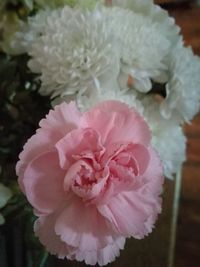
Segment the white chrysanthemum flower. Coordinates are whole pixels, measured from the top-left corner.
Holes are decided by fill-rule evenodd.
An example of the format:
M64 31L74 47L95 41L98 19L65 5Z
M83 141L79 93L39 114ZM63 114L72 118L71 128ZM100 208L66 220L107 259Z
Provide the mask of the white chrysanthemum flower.
M20 31L17 32L11 43L13 54L18 54L25 53L29 52L31 46L33 42L35 42L44 31L48 18L50 15L52 11L49 9L45 9L47 10L42 10L39 12L33 17L29 17L28 19L28 23L24 22L25 21L20 21Z
M145 106L143 115L147 122L152 132L152 144L159 154L164 166L164 173L167 178L173 178L173 174L177 173L177 172L181 167L186 158L186 138L181 127L177 125L176 118L171 118L170 120L164 119L161 115L159 111L159 103L155 102L154 97L146 97L143 102L144 108Z
M4 207L12 196L12 193L10 189L2 184L1 182L0 184L0 209ZM4 224L5 220L2 214L0 212L0 225Z
M96 91L91 89L87 91L87 94L83 95L78 94L75 98L74 98L70 96L65 96L61 98L59 97L53 100L52 102L52 106L54 106L60 104L64 101L66 102L75 101L80 110L84 112L88 110L92 107L101 102L108 100L117 100L125 103L131 107L135 108L138 112L142 115L144 111L144 108L141 102L137 100L136 96L133 93L129 91L121 91L118 84L116 79L111 80L110 78L109 81L107 88L102 88L96 94Z
M130 12L132 11L135 17L135 12L142 17L143 26L141 31L136 32L136 34L126 29L132 28L130 27L131 20L124 15L123 21L126 17L129 27L126 26L118 35L124 46L124 50L129 47L124 43L129 39L132 44L131 50L132 54L137 55L137 49L142 50L143 46L144 48L143 54L139 57L144 60L146 59L150 66L143 64L139 69L137 66L137 61L132 64L131 70L129 64L124 66L119 79L122 86L127 83L127 72L134 81L134 88L142 92L148 92L152 87L151 79L161 83L168 81L167 60L168 54L176 43L182 42L182 36L179 35L180 29L175 23L174 18L170 17L166 11L154 4L152 0L123 0L125 1L117 0L112 0L112 6L116 6ZM124 20L122 23L118 22L118 26L115 28L123 28ZM141 38L139 46L135 40L137 38ZM137 25L138 29L142 26ZM135 52L135 44L137 48ZM129 56L129 61L132 59ZM128 51L127 56L128 58Z
M189 122L198 111L200 107L200 61L199 57L195 56L190 48L186 48L179 44L173 51L169 59L169 63L170 79L167 85L167 95L166 99L162 102L161 107L161 112L163 117L167 118L174 117L178 118L178 124L184 120Z
M127 84L129 77L133 82L131 85L133 88L145 93L151 90L152 86L151 79L162 83L167 81L167 68L166 59L171 47L171 42L166 29L173 24L170 19L165 24L165 18L162 22L162 16L156 13L157 6L153 5L150 1L144 1L139 5L136 0L133 11L125 8L114 7L106 8L99 5L91 11L87 11L77 7L73 9L66 7L53 11L43 11L39 13L34 17L29 19L29 24L23 26L27 28L18 35L18 42L14 43L21 43L18 50L27 51L32 58L29 63L29 67L33 72L41 74L42 86L40 92L45 95L58 96L62 98L66 95L74 95L74 99L77 93L84 92L90 88L106 86L106 80L109 72L110 78L117 77L120 85L121 89L128 89ZM148 14L144 15L138 8L144 6L150 6L157 16ZM177 30L173 27L173 34L178 37Z
M103 85L106 87L105 83L108 79L108 75L117 77L119 70L119 62L117 54L112 44L111 34L106 24L103 13L99 10L88 11L76 8L73 9L67 6L62 9L56 10L49 14L47 19L44 15L44 22L37 21L38 17L32 18L30 26L31 30L25 38L25 40L31 36L36 39L31 41L27 51L32 58L28 65L33 72L41 74L42 86L40 92L44 95L58 96L62 97L66 95L75 95L77 92L82 93L91 88L97 88ZM38 24L42 25L42 30L38 33Z
M179 35L180 31L180 27L175 24L175 19L172 17L170 17L167 11L163 9L159 6L154 4L152 0L123 0L112 0L112 4L113 6L117 6L126 9L131 10L136 13L138 13L144 16L144 17L148 17L152 22L153 23L157 23L159 28L159 31L163 34L173 43L174 43L183 38Z
M143 114L144 110L142 105L137 99L130 91L126 92L121 91L119 90L115 90L113 86L113 90L102 90L101 93L97 94L92 94L92 93L87 96L79 97L77 99L77 103L80 109L83 111L89 110L91 107L98 103L108 100L117 100L125 103L131 107L135 108L140 114Z
M156 134L156 129L152 129L152 143L153 147L157 150L163 163L165 177L172 179L173 179L173 175L177 173L181 168L182 165L186 158L186 138L181 127L177 125L177 126L173 125L175 126L168 126L164 129L166 130L159 131ZM158 130L158 126L157 129Z
M170 43L164 34L159 29L159 24L152 22L150 17L135 13L127 9L123 9L114 7L109 9L108 8L109 23L109 27L111 27L113 34L120 51L121 67L121 73L119 79L122 88L125 87L129 76L133 78L134 82L133 84L134 88L142 92L148 92L151 88L151 79L155 79L156 81L165 82L167 79L166 71L167 67L164 63L164 58L169 54Z

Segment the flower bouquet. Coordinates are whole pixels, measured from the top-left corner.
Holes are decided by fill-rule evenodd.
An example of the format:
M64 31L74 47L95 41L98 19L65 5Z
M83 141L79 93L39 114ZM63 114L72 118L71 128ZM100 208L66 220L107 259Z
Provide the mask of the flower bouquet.
M127 257L131 260L130 266L158 266L157 262L167 262L169 243L164 237L164 231L147 237L153 230L162 208L162 193L168 191L172 200L173 188L164 189L164 177L166 177L165 188L180 170L185 157L185 146L186 140L181 126L186 122L190 122L199 109L200 99L200 61L189 47L185 47L179 28L167 12L149 0L100 1L90 0L34 0L23 1L3 1L1 9L4 14L1 24L2 37L1 42L1 113L2 119L0 127L1 135L0 146L2 162L1 169L2 182L11 188L12 196L8 194L1 216L9 223L13 218L20 221L20 227L25 231L25 246L31 250L27 257L29 266L44 266L47 258L46 251L60 258L69 260L68 265L83 261L88 265L106 265L112 261L114 266L122 266ZM164 203L163 212L172 217L172 203ZM158 248L159 242L166 242L156 257L151 256ZM161 218L157 228L163 229L166 227ZM123 253L119 252L124 249L126 239L130 239ZM167 223L170 230L170 219ZM35 238L32 233L33 226Z

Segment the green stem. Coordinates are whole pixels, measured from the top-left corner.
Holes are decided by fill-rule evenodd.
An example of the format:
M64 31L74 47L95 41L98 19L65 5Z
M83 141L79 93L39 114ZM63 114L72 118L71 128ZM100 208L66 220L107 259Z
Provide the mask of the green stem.
M40 263L39 267L44 267L45 264L47 260L48 256L48 252L45 251Z

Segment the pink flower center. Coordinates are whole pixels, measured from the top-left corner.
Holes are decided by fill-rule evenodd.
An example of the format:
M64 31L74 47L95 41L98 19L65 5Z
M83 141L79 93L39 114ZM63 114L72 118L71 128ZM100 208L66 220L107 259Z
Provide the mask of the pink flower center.
M116 144L106 150L103 148L99 151L94 153L85 151L72 157L76 160L68 170L64 180L64 189L67 190L71 188L75 194L87 201L98 197L102 193L106 191L111 183L115 185L117 182L133 184L135 182L135 178L141 174L146 169L147 163L149 159L148 150L141 145L135 145L130 143L125 145ZM141 153L142 155L142 165L141 163ZM140 165L144 166L142 170Z
M84 165L81 165L80 170L81 171L78 171L76 176L74 180L74 186L88 187L90 187L95 183L96 183L98 178L100 178L100 173L95 171L92 167Z

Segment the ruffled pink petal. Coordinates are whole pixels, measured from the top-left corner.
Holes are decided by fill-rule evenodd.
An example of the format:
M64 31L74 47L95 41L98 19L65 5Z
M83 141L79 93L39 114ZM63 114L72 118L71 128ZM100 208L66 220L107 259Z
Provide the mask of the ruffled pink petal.
M126 105L118 101L104 101L96 106L88 112L84 113L82 119L82 127L90 127L96 130L100 134L102 141L103 145L120 142L122 143L126 142L141 143L145 145L149 145L150 139L150 131L147 125L142 117L138 113L131 109Z
M29 201L34 208L40 213L47 214L52 212L58 208L64 200L66 198L65 193L63 189L63 184L65 173L60 167L56 150L52 152L49 152L41 155L37 158L30 162L25 171L24 176L23 183L25 190L26 195Z
M147 221L147 216L144 210L142 208L141 210L141 205L138 201L136 194L133 192L124 192L112 198L109 204L100 206L98 208L99 212L104 216L111 222L117 233L126 236L124 237L128 237L132 236L139 239L144 237L144 236L148 234L148 231L145 225L146 219Z
M90 181L88 181L88 176L86 181L84 181L85 179L84 177L80 177L81 173L81 168L84 167L90 170L93 174L94 176L95 172L95 171L88 163L83 160L79 160L74 164L71 167L67 172L67 174L65 177L64 185L65 189L69 189L69 188L71 184L71 188L76 195L84 199L85 200L91 200L97 197L104 190L107 180L109 176L109 170L110 169L106 168L101 172L101 176L97 178L98 177L91 177L94 178Z
M85 261L86 264L91 265L95 265L98 263L99 266L103 266L108 264L115 260L120 254L120 250L124 248L125 242L125 238L123 237L118 237L113 244L109 244L104 248L97 251L96 250L88 251L82 251L78 250L75 255L75 259L78 261Z
M56 255L61 259L67 258L71 260L84 261L90 265L95 265L97 262L101 266L105 265L115 260L115 258L119 256L120 249L124 248L125 241L125 237L116 237L113 243L109 243L104 248L97 250L93 249L89 250L81 250L78 248L73 247L68 245L60 239L60 238L55 232L55 225L57 218L58 214L55 213L48 216L42 217L36 220L34 226L34 230L36 235L40 241L47 249L51 254Z
M152 194L153 195L160 195L162 192L162 186L164 182L163 169L163 167L160 159L158 154L154 149L150 148L149 147L150 162L148 166L148 167L143 175L143 181L144 181L146 185L145 190Z
M63 169L67 169L71 164L75 162L75 159L77 155L82 155L84 158L84 155L90 152L93 152L93 154L100 152L103 149L101 145L99 136L96 131L90 128L85 128L87 129L77 129L72 131L61 139L56 145L56 146L59 156L60 161L60 165Z
M66 175L64 179L64 187L65 191L69 190L69 189L75 182L77 178L79 178L81 170L84 166L88 171L92 172L93 170L92 166L91 166L86 162L83 160L79 160L73 164L68 169Z
M150 158L149 152L147 148L144 146L140 144L136 144L132 146L130 146L130 151L128 148L127 150L131 155L136 163L137 163L138 169L139 176L140 175L142 175L146 170L149 164Z
M101 266L103 266L114 261L117 258L115 257L119 257L120 253L120 249L121 251L124 247L125 243L125 238L123 237L119 237L115 242L115 243L109 245L103 249L99 251L98 252L98 264Z
M19 184L22 191L24 192L24 188L23 183L24 172L29 162L39 155L48 151L52 149L57 142L64 136L73 129L78 128L79 126L81 114L77 109L74 103L68 104L64 103L59 106L55 107L55 110L51 110L45 119L40 120L40 126L41 128L37 130L36 134L31 137L24 146L22 151L19 156L19 160L16 166L16 172L19 178Z
M64 242L62 241L58 235L57 236L54 229L55 225L55 222L57 218L57 214L53 214L46 217L41 217L36 220L34 225L34 229L35 235L39 238L40 242L44 245L51 254L56 255L59 257L57 258L63 259L66 257L70 259L73 259L73 255L75 250L74 248L69 246Z
M96 251L105 247L109 244L113 244L117 236L112 230L112 228L108 227L108 223L106 219L100 215L95 206L96 205L89 205L85 204L82 200L75 196L72 196L68 202L66 207L61 214L57 219L55 227L55 231L57 235L59 235L61 239L69 245L77 248L82 251L89 251L96 250Z
M133 190L136 180L135 182L135 177L128 169L123 167L124 166L115 166L114 164L115 171L116 172L112 173L112 165L110 168L111 173L107 180L106 186L104 191L97 197L95 199L93 202L94 203L98 206L108 204L113 197L119 194L124 191L128 191ZM115 164L115 162L112 163Z
M115 258L119 256L119 251L124 248L125 241L125 237L118 237L114 235L113 237L101 237L101 241L104 238L108 240L102 243L103 247L98 249L95 245L94 248L91 243L91 239L84 237L82 241L84 246L75 247L71 246L66 242L61 240L60 236L55 232L56 226L58 219L59 211L48 216L42 216L35 222L34 229L36 236L38 236L40 241L47 249L50 253L54 255L58 255L58 257L62 259L66 257L71 260L84 261L86 262L86 264L94 265L97 263L101 266L105 265L115 260ZM97 228L95 232L99 232L100 237L103 233L102 228ZM81 224L80 221L75 220L73 223ZM81 230L81 233L77 231L77 234L85 234ZM80 217L80 213L79 218L85 219L84 217ZM86 228L90 231L89 227ZM86 236L89 233L85 233ZM67 229L64 230L67 231Z
M63 103L57 106L55 106L54 110L51 110L44 120L42 119L39 124L42 129L45 129L51 132L52 136L56 135L58 137L57 141L68 133L74 129L79 128L82 114L80 112L77 108L75 102L71 102L68 104L64 102Z
M149 149L150 157L150 161L148 167L145 172L142 176L137 177L138 181L135 188L133 184L132 190L122 192L117 195L110 200L110 202L104 205L100 205L98 208L102 215L106 217L113 225L118 233L123 235L127 237L132 236L139 239L143 238L145 236L152 231L152 229L157 218L158 213L160 213L161 209L161 200L159 196L161 192L163 181L162 168L161 163L156 153L151 149Z
M19 160L20 159L17 163L16 168L16 173L18 176L18 180L20 187L23 192L25 192L24 186L23 183L24 176L24 172L26 169L28 164L35 158L42 154L51 150L52 148L51 137L50 137L48 132L46 131L37 131L37 133L30 138L24 146L22 151L19 156Z
M144 145L131 143L120 145L119 143L115 144L108 145L106 151L103 156L101 161L104 163L113 160L117 162L115 163L123 166L129 168L129 167L135 170L135 175L142 175L146 170L149 163L150 157L148 149Z

